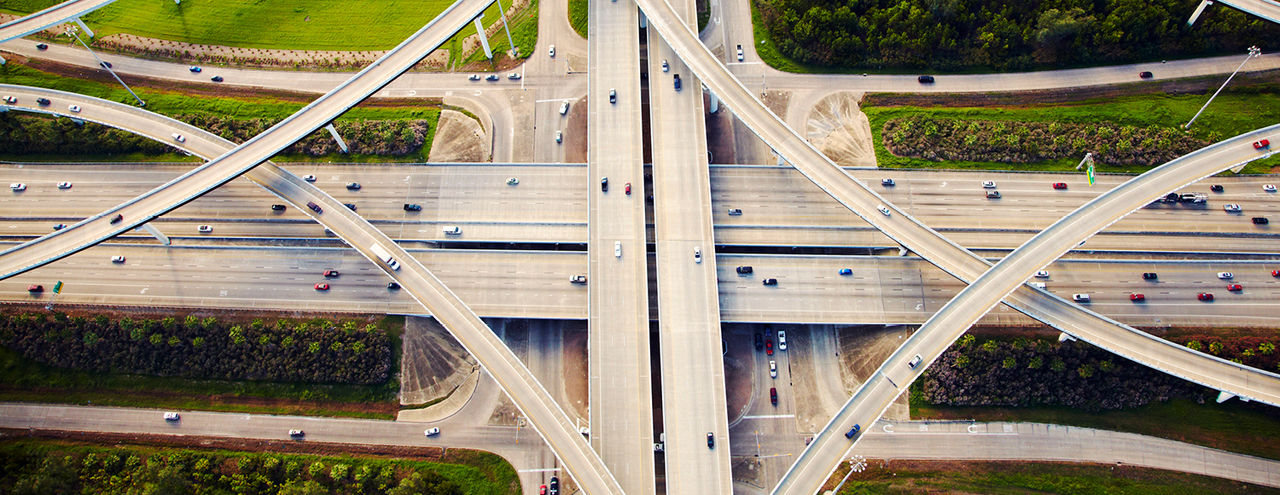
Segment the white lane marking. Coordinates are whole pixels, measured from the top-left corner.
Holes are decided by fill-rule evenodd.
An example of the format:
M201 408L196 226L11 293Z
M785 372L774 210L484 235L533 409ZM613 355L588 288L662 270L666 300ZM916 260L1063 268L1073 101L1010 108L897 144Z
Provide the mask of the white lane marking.
M796 416L793 414L781 414L777 415L751 415L743 416L743 419L776 419L793 418Z

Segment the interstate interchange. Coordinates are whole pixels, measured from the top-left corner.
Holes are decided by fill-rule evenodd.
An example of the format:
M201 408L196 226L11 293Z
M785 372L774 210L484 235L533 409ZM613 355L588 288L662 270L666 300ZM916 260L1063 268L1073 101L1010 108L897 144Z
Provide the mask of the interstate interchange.
M1128 326L1211 322L1229 315L1243 325L1274 326L1278 284L1265 257L1274 254L1275 235L1247 221L1280 210L1265 178L1214 178L1226 187L1205 208L1150 203L1170 191L1208 189L1197 180L1271 154L1248 146L1259 139L1280 139L1277 125L1237 136L1132 179L1104 175L1093 192L1074 175L847 170L830 161L761 103L726 64L691 30L692 2L593 2L588 47L588 164L556 163L373 167L293 166L294 174L265 160L385 87L490 4L463 0L369 67L263 135L239 146L167 118L121 104L43 89L0 85L20 100L12 109L61 114L136 132L211 160L195 172L176 167L4 166L5 176L32 187L0 201L9 241L24 243L0 252L0 296L9 301L31 300L23 288L35 280L66 279L81 289L61 300L94 304L279 309L283 302L261 297L267 279L277 283L295 307L433 315L475 356L524 413L580 487L590 493L650 493L654 486L649 320L658 320L665 444L665 484L667 493L729 493L735 488L730 475L731 429L725 414L720 322L924 324L810 444L773 490L779 493L813 493L856 444L838 436L853 423L869 426L925 367L976 321L1038 320L1130 359L1236 396L1280 405L1280 378L1155 339ZM531 371L481 322L480 317L587 319L590 334L591 430L588 442ZM702 84L790 166L705 167ZM660 59L684 76L682 92L663 80L648 89L651 119L663 119L653 134L653 165L642 163L640 106L641 48L629 31L646 18L649 81L658 81ZM5 40L53 25L110 2L74 2L0 27ZM330 239L328 230L356 249L231 246L227 241ZM186 281L212 268L173 257L243 258L248 252L254 268ZM1222 284L1211 275L1233 270L1246 288L1207 305L1193 302L1194 294ZM331 293L306 290L321 266L351 266ZM137 295L95 288L93 279L126 271L136 277ZM1050 266L1046 291L1020 284L1073 247L1089 251ZM132 227L149 222L180 245L166 249ZM55 195L80 198L87 189L95 196L34 211L30 202ZM372 245L390 250L405 266L397 271L376 260ZM997 180L1006 196L995 202L981 196L983 180ZM1062 297L1089 288L1095 298L1084 308ZM396 208L413 194L421 195L421 215ZM290 205L283 215L266 208L276 200L250 184L266 189ZM832 312L842 301L877 300L874 306ZM380 290L388 275L403 285L405 295ZM1133 277L1150 269L1162 272L1158 286ZM976 302L952 315L956 292ZM357 180L366 186L355 194L333 186ZM1145 290L1149 302L1135 306L1126 295ZM104 262L117 252L128 254L122 267ZM494 187L507 177L520 177L520 187ZM42 95L59 103L51 109L32 104ZM1220 210L1227 201L1243 206L1239 215ZM750 278L733 272L744 264L756 267ZM780 280L774 289L755 283L766 276ZM589 275L585 288L568 282L578 274ZM308 200L324 205L324 214L307 211ZM778 251L791 246L813 249L815 254ZM919 257L890 257L899 246ZM70 190L51 190L59 180L76 184ZM1048 188L1060 180L1070 183L1065 192ZM83 109L73 115L64 110L73 100ZM448 226L459 226L461 236L441 233ZM1225 253L1244 253L1240 259L1214 259ZM512 249L516 244L565 250ZM93 246L119 235L123 243ZM925 366L906 366L919 353ZM598 178L614 177L608 192ZM535 91L560 94L552 84ZM316 175L314 185L294 173ZM127 221L107 223L119 211Z

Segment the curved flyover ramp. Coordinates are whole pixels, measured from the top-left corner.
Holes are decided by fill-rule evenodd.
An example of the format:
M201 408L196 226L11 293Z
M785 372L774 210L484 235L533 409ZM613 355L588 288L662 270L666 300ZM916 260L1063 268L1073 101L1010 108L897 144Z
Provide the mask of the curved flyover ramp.
M0 42L6 41L31 34L39 31L68 21L106 6L116 0L70 0L4 24L0 26Z
M958 279L970 283L988 270L991 263L936 232L898 208L829 160L773 114L724 67L698 40L695 34L684 25L666 0L636 0L652 25L699 78L728 105L738 118L808 179L851 211L891 238ZM1237 381L1239 371L1217 376L1201 375L1197 370L1203 367L1222 368L1222 363L1210 363L1208 357L1185 348L1171 349L1169 358L1153 361L1142 347L1147 340L1120 338L1142 332L1029 286L1021 286L1005 298L1005 304L1040 321L1140 363L1204 385L1254 399L1280 398L1280 376L1267 376L1251 381ZM881 214L876 208L883 205L889 214ZM1189 366L1181 363L1200 363Z
M862 436L855 435L852 442L841 436L855 424L871 426L891 404L938 357L976 321L1034 274L1097 232L1168 192L1238 165L1270 155L1253 149L1250 142L1280 135L1280 124L1228 139L1179 158L1140 175L1095 198L1042 231L1001 260L938 311L923 326L903 343L853 396L814 439L780 481L773 493L814 493ZM1126 350L1124 356L1139 362L1159 363L1159 369L1180 377L1195 376L1202 384L1280 406L1280 398L1270 386L1280 375L1244 366L1197 352L1136 330L1106 335L1105 342ZM1197 359L1184 359L1189 350Z

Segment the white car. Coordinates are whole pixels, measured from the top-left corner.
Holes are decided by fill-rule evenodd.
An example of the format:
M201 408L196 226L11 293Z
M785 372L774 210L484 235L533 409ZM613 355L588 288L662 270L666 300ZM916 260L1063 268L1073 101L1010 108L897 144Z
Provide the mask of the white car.
M436 427L432 427L424 431L424 435L428 437L433 436L440 434L440 428Z
M292 429L288 432L290 437L295 438L300 438L305 436L305 431L298 429Z
M77 113L81 112L81 107L73 104L68 107L69 112Z
M522 76L519 72L508 73L508 79L511 80L519 80L523 77Z
M12 191L17 192L25 191L27 187L24 183L10 183L10 187Z
M743 62L744 60L744 52L741 45L737 45L736 54L738 63L739 62Z
M922 362L922 355L917 354L909 361L908 366L914 369Z
M1223 207L1224 211L1229 212L1240 212L1243 210L1239 204L1225 204Z
M1049 273L1045 270L1040 270L1035 273L1035 277L1038 278L1047 278L1049 277Z
M126 260L125 256L118 255L111 257L111 261L114 263L124 263Z
M180 419L180 415L175 412L165 412L162 417L167 421L177 421Z
M567 101L563 101L560 107L559 112L561 115L566 115L570 107L570 103Z
M988 189L993 189L997 187L995 182L993 181L983 181L982 183L982 187Z
M3 101L10 104L16 104L18 100L15 96L7 95L3 97Z
M693 256L696 264L697 263L701 263L702 259L701 250L700 252L700 247L694 247L693 250Z
M180 142L185 142L185 138L182 134L174 133L170 135L175 141Z
M519 179L516 177L510 177L506 180L506 184L509 185L514 186L519 184Z
M315 182L316 180L316 176L310 174L302 176L302 179L308 182Z
M198 232L203 233L211 233L213 230L211 226L209 225L200 225L198 228Z
M614 254L616 258L620 258L622 254L622 247L620 241L615 241L614 248Z
M557 130L555 136L555 142L559 144L560 143L562 143L563 138L562 131Z
M445 235L460 235L461 231L460 227L456 226L445 226L442 230Z
M877 210L881 213L886 216L890 216L891 214L889 209L883 205L877 205Z
M786 351L787 349L786 336L785 331L779 330L777 335L778 339L778 351Z
M1262 186L1262 188L1265 192L1275 192L1277 191L1277 187L1275 185L1271 184L1266 184Z
M1225 280L1229 280L1233 278L1233 274L1230 272L1217 272L1217 278Z
M1086 303L1091 301L1090 295L1086 293L1076 293L1078 294L1073 294L1072 299L1076 302L1082 302Z
M1042 289L1046 289L1047 285L1043 282L1030 282L1027 284L1035 288Z
M56 185L58 189L63 189L63 190L72 188L72 183L63 181L65 182L60 182Z
M770 374L771 378L777 378L777 366L775 360L770 360L769 362Z
M668 61L664 59L661 64L662 70L662 72L668 72L669 70L669 66Z
M555 49L555 45L550 45L549 48L548 53L549 51L549 57L554 58L555 56L556 51Z

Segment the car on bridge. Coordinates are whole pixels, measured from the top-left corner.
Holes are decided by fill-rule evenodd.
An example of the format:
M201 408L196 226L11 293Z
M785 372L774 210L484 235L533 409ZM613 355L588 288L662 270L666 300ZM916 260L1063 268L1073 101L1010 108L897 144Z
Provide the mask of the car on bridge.
M1258 150L1269 149L1270 144L1268 139L1262 139L1253 143L1254 149Z
M180 142L180 143L185 142L185 138L183 135L176 133L172 133L171 136L175 141Z
M889 209L883 205L877 205L877 210L881 213L886 216L890 216L891 214Z
M198 73L202 72L202 68L197 66L190 66L189 71L193 73Z
M37 104L41 106L47 106L51 104L51 100L50 100L46 98L40 97L38 98L37 99Z
M1144 302L1145 298L1144 294L1140 293L1130 293L1129 299L1134 302Z
M7 95L3 97L3 101L10 104L15 104L19 101L16 97L9 95Z
M849 431L845 433L846 439L851 439L860 432L860 424L855 424Z
M81 111L81 107L77 105L73 104L68 106L68 110L71 112L76 113L80 113Z
M922 355L917 354L910 360L908 364L910 368L915 369L922 361Z
M322 213L323 210L320 206L313 202L308 202L307 204L308 208L315 212L316 213Z
M1197 296L1198 300L1206 302L1211 302L1215 299L1212 293L1198 293Z
M118 214L111 218L110 222L111 224L115 224L121 222L123 218L122 214Z

